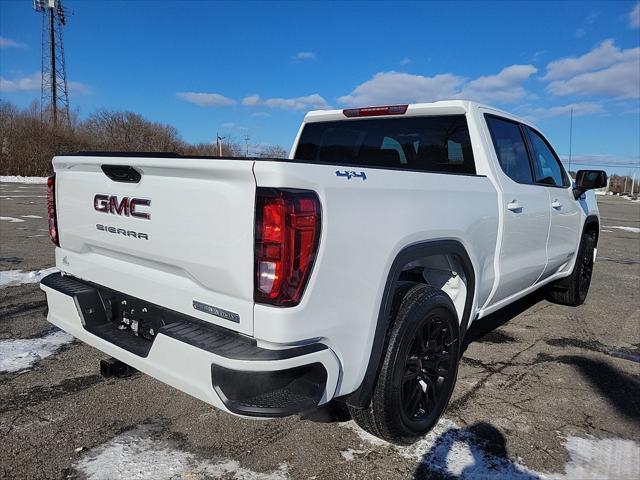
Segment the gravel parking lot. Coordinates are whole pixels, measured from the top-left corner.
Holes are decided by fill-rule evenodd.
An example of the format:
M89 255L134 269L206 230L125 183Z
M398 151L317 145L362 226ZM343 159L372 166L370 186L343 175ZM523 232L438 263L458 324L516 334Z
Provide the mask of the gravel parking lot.
M0 478L173 478L302 479L489 478L640 478L640 204L615 197L598 197L603 224L594 276L587 304L577 308L554 305L535 294L472 326L452 402L434 431L411 447L396 447L367 435L337 409L327 408L304 415L269 421L247 420L230 416L140 373L127 378L103 379L97 367L104 354L54 329L44 318L46 303L37 283L42 271L53 266L53 248L47 234L45 186L2 183L0 191Z

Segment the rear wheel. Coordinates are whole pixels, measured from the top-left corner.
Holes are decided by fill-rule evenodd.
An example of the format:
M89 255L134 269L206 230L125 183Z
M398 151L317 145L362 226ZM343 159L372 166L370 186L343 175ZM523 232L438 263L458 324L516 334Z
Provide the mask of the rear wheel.
M454 306L447 294L428 285L421 284L413 287L406 293L398 311L390 336L387 349L369 408L358 408L350 406L352 417L364 429L377 436L396 443L411 443L418 437L427 433L436 423L447 405L453 390L457 374L459 345L459 326Z
M594 232L585 232L582 237L578 252L574 269L571 275L552 285L549 289L548 294L549 300L555 303L571 306L578 306L584 303L588 293L592 277L596 240Z

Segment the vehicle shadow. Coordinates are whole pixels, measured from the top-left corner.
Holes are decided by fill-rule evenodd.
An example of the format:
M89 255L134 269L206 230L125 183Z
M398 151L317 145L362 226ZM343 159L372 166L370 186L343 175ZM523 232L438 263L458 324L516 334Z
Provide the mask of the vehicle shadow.
M464 353L470 344L481 339L490 334L500 327L538 303L545 300L545 294L543 290L538 290L497 311L471 324L463 340L461 347L460 356Z
M556 357L549 356L548 361L562 363L570 365L577 369L584 379L588 381L608 403L629 420L640 426L640 379L636 376L624 372L604 361L577 355L564 355Z
M504 479L535 480L541 478L534 473L527 471L509 459L504 435L489 423L479 422L464 428L450 428L437 438L434 444L422 457L412 477L417 480L484 479Z

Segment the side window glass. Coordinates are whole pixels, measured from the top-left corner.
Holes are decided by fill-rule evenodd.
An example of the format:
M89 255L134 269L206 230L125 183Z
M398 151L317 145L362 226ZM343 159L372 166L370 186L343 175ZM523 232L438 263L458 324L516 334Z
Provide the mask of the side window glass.
M527 127L533 150L533 163L534 167L535 181L539 183L557 186L569 186L569 182L565 172L561 165L559 160L541 135Z
M502 169L510 178L519 183L533 183L533 179L525 142L517 123L490 116L484 118L486 118L500 165Z
M396 140L392 138L385 136L382 143L381 148L383 150L393 150L397 151L399 158L401 164L407 164L407 160L401 144Z
M449 164L455 164L460 165L464 163L464 159L463 150L462 144L457 142L453 140L447 140L447 146L448 158Z

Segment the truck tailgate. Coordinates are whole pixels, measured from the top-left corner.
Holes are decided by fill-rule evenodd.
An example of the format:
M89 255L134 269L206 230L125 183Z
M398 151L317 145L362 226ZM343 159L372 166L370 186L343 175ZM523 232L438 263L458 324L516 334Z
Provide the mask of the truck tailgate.
M191 316L249 335L253 335L253 260L255 185L252 161L224 159L208 159L94 156L57 156L53 161L56 178L56 206L61 248L57 249L56 260L58 268L75 276ZM110 172L118 166L131 167L141 174L139 182L114 181L103 170Z

